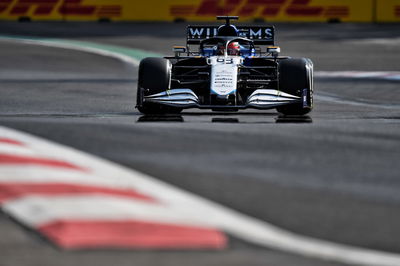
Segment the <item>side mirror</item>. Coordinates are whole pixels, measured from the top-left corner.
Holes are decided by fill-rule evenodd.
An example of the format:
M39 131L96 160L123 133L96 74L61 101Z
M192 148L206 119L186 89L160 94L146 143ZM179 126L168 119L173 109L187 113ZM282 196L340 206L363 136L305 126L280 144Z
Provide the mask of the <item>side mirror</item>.
M173 51L176 57L179 57L181 53L186 53L186 47L182 46L174 46L173 49Z
M280 53L280 47L276 46L270 46L268 47L267 48L267 53L271 54L273 57L277 57Z

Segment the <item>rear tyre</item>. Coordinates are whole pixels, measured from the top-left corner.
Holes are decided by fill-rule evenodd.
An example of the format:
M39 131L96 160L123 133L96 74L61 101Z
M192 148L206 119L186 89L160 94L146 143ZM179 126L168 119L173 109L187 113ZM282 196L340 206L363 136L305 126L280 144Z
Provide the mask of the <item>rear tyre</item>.
M308 113L312 110L313 106L313 64L311 60L306 58L291 58L280 61L278 67L279 75L279 90L302 98L302 102L294 104L277 107L277 111L285 115L303 115Z
M150 57L144 59L140 62L139 69L139 73L137 93L137 107L140 112L144 114L154 114L179 113L183 110L180 108L172 107L156 103L144 102L144 95L152 95L166 90L170 88L171 78L171 64L169 60L162 58Z

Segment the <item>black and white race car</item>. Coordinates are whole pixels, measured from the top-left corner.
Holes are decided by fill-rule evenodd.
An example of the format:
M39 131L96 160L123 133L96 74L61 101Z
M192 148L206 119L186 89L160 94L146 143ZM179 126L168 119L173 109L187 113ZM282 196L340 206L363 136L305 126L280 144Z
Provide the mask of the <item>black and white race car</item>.
M187 108L193 108L210 109L216 111L235 111L248 108L265 109L275 109L286 115L301 115L311 112L313 105L313 65L311 60L306 58L293 58L279 55L281 49L274 45L274 26L243 26L237 27L231 24L230 20L239 18L231 16L221 16L216 18L226 20L226 24L219 26L187 26L187 46L177 46L173 48L175 56L161 58L151 57L143 59L140 63L137 96L137 109L144 114L155 114L178 113Z

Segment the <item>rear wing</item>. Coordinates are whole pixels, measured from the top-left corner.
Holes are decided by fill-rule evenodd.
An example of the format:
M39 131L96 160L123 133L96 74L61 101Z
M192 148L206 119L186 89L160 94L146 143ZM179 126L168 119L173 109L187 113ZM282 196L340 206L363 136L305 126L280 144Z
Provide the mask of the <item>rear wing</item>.
M253 40L255 45L274 45L274 31L275 31L273 26L237 26L239 36L237 37L242 37L247 38ZM199 44L202 40L210 38L217 36L217 30L219 26L205 26L200 25L196 26L187 26L187 44Z

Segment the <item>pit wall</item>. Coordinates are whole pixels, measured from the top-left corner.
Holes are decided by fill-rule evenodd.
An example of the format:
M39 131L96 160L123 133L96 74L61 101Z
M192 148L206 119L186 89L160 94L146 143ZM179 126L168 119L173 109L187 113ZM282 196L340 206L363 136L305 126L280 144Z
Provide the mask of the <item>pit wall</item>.
M400 0L146 0L21 0L0 0L0 20L28 20L39 21L50 20L55 21L59 20L66 21L95 21L99 20L126 21L215 21L215 15L238 15L242 21L293 22L324 22L331 21L354 22L400 22Z

